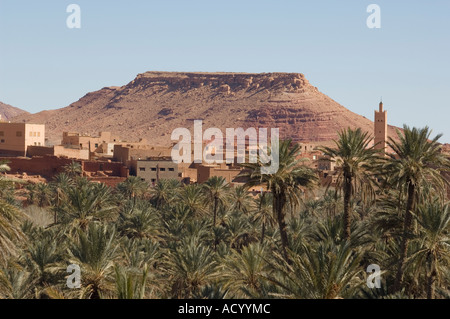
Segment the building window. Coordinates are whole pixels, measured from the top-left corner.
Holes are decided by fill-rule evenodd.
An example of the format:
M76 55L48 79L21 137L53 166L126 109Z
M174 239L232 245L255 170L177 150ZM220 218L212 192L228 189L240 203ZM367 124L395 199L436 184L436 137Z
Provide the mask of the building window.
M139 170L141 171L145 171L145 167L140 167Z
M33 132L30 131L29 136L32 137L33 136Z
M16 137L22 137L22 132L21 131L17 131L16 133Z
M156 171L156 169L157 168L153 167L152 166L151 171Z
M156 182L156 179L151 179L151 182L154 183Z
M0 136L4 136L4 131L0 131Z
M38 142L38 146L41 146L41 144L42 143Z
M2 139L1 138L0 143L5 143L5 141L6 140Z
M33 137L36 137L36 132L33 132Z
M98 148L98 143L95 143L95 148Z
M37 146L37 142L34 142L34 146Z
M174 168L169 168L168 170L172 172L174 171Z
M165 171L167 169L163 168L160 168L160 171Z
M37 132L37 137L40 137L40 132Z

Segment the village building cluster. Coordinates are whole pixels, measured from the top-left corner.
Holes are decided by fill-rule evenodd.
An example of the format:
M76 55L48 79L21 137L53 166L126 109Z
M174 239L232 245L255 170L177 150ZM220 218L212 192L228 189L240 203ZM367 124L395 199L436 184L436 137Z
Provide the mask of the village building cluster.
M123 181L130 175L139 177L153 187L161 179L176 179L185 184L198 183L203 183L213 176L223 177L230 185L241 185L246 182L239 175L243 169L237 162L237 151L235 150L234 163L209 164L205 163L175 163L171 157L172 147L152 146L149 141L142 139L137 142L126 142L109 132L99 132L97 136L75 132L63 132L60 145L47 146L45 138L45 125L38 124L0 122L0 160L7 160L11 169L9 174L15 174L19 177L39 176L48 180L63 171L64 166L74 161L80 163L84 176L91 180L114 186ZM322 185L335 185L339 172L339 167L316 148L321 144L312 143L300 143L300 153L299 158L305 159L305 164L318 171ZM374 130L374 139L375 147L381 151L385 151L387 143L387 113L383 108L383 103L379 103L379 110L375 111ZM246 157L253 151L247 142L245 147ZM254 193L262 189L253 189Z

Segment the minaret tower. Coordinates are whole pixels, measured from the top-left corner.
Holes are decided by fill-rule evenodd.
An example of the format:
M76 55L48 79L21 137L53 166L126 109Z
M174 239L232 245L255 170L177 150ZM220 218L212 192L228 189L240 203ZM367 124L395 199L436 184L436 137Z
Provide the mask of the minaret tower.
M386 150L387 136L387 111L383 110L383 105L382 100L379 104L379 111L375 110L374 131L374 139L375 149L380 150L384 152Z

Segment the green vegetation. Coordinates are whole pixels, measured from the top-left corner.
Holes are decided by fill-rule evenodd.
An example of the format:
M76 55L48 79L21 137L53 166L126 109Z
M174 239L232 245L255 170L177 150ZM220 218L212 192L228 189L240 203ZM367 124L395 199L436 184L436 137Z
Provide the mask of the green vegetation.
M340 168L336 186L321 187L316 173L304 165L297 146L289 141L280 142L280 163L278 173L262 176L259 164L243 164L248 182L245 186L231 187L223 178L213 177L202 185L183 185L173 180L162 180L153 188L136 177L131 177L114 189L82 178L79 165L72 163L49 184L26 185L28 196L25 208L14 199L14 182L0 177L0 298L117 298L130 299L155 298L449 298L450 291L450 210L446 192L446 182L441 173L450 169L450 160L441 153L437 138L431 139L429 128L419 129L406 127L398 140L391 140L388 145L397 153L384 157L369 147L370 137L358 130L346 130L341 133L335 147L322 149ZM367 266L378 264L382 272L382 287L370 289L366 286ZM81 288L69 288L67 266L77 264L81 270ZM264 187L268 192L252 193L247 190L255 186ZM7 163L0 163L0 170L8 170Z

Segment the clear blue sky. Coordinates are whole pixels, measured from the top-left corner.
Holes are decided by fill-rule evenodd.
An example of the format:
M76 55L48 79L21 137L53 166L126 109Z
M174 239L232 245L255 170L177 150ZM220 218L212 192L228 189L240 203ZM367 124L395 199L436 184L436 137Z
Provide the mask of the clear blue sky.
M138 73L152 70L171 71L301 72L323 92L353 111L371 119L381 96L388 110L390 125L432 126L434 133L444 133L443 141L450 142L450 98L450 0L419 1L415 0L344 0L340 1L264 0L161 0L157 1L143 0L116 1L92 0L0 0L0 101L34 112L67 106L89 92L107 86L128 84ZM66 24L66 8L71 2L81 6L82 29L67 29ZM381 7L381 29L367 29L367 6L373 2Z

